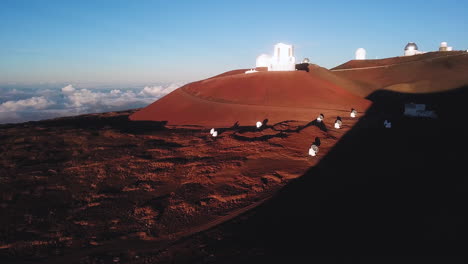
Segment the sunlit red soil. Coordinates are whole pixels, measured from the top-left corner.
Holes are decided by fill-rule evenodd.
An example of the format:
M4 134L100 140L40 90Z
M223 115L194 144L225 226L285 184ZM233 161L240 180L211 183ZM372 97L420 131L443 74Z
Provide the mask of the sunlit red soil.
M249 74L237 71L233 71L211 78L191 83L186 85L130 116L130 120L145 121L167 121L169 125L193 125L207 127L228 127L237 123L241 126L247 126L266 119L271 123L276 123L286 120L308 121L315 118L318 113L323 113L327 116L333 116L335 112L346 112L354 108L360 111L364 111L370 106L370 102L346 90L342 85L353 83L334 76L329 70L312 66L310 72L301 71L287 72L260 72Z
M320 127L313 123L287 120L258 129L253 126L220 129L220 135L216 138L211 137L208 129L166 129L162 126L142 125L127 120L130 112L122 112L81 116L21 124L0 126L1 153L0 186L1 200L0 211L0 258L10 260L38 260L45 258L46 263L78 262L94 254L97 260L109 260L108 252L125 252L129 254L143 245L156 249L163 244L206 229L248 209L274 194L276 190L292 179L302 175L309 167L314 166L357 120L346 117L348 112L334 112L334 116L326 116L325 125ZM321 142L317 158L308 156L308 149L318 136ZM339 130L332 128L337 114L343 116L343 128Z

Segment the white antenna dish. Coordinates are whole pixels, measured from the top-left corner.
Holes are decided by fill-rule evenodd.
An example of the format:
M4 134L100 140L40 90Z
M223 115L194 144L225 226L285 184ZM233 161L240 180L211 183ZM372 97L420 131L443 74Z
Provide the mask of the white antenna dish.
M318 121L319 123L323 121L324 117L324 116L325 115L321 114L317 117L316 121L317 119L317 123Z
M390 122L387 120L385 120L384 123L384 127L387 128L391 128L392 125L391 122Z
M340 129L342 125L342 121L340 120L336 120L334 126L336 129Z
M310 148L309 151L309 155L312 156L316 156L319 150L318 145L317 147L314 143Z

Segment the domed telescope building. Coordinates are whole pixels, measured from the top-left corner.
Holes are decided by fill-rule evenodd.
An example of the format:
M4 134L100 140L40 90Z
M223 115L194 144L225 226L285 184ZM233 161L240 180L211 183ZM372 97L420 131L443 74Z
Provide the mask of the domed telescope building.
M258 56L256 60L256 67L259 68L264 68L264 67L268 68L270 64L271 58L271 56L267 54L262 54Z
M355 53L355 59L358 60L365 60L366 58L366 50L363 48L358 48Z
M405 46L404 51L404 55L406 56L410 56L424 53L418 50L418 46L414 42L410 42Z

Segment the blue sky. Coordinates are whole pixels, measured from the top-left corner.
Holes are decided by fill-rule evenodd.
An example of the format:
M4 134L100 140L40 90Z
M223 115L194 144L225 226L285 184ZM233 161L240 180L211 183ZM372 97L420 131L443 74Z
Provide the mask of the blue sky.
M90 1L14 0L1 0L0 5L0 83L37 83L44 82L77 83L103 83L112 84L133 83L148 84L160 82L196 81L232 69L252 67L255 63L255 57L261 53L272 53L273 45L278 42L294 44L297 58L309 57L313 63L329 68L353 58L355 49L365 47L369 58L381 58L401 55L405 44L410 41L416 42L423 51L435 50L441 41L446 41L456 49L468 49L468 1L398 1L300 1L215 1L205 0L191 1L165 0L143 1L94 0Z

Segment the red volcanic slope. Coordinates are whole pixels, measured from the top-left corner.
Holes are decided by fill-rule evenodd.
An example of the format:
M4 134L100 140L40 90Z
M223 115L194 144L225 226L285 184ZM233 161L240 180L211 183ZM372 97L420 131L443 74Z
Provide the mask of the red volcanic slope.
M370 102L351 93L329 80L322 78L319 72L312 71L308 73L303 71L285 72L260 72L249 74L237 71L232 71L208 79L188 84L178 89L130 116L131 120L167 121L169 125L230 126L237 122L241 125L251 125L260 120L269 119L270 123L291 120L309 121L315 119L319 113L334 115L338 114L346 115L352 107L362 112L366 110Z
M406 57L399 57L377 60L351 61L335 68L331 72L335 75L340 77L360 84L361 89L356 89L354 93L365 96L378 89L385 89L399 92L416 93L422 93L439 92L458 88L468 84L468 53L464 52L432 52L424 54Z
M467 52L461 51L447 51L445 52L430 52L422 54L411 56L407 56L393 57L381 59L356 60L351 60L334 68L330 69L333 70L370 67L381 66L387 66L395 64L409 63L411 62L423 60L432 59L440 57L449 57L455 55L465 54Z
M354 80L340 76L341 75L336 73L325 68L321 67L317 65L310 65L309 67L310 73L318 76L323 79L327 80L347 90L348 91L361 97L365 97L365 96L373 91L372 87L365 83L361 82L358 80Z

